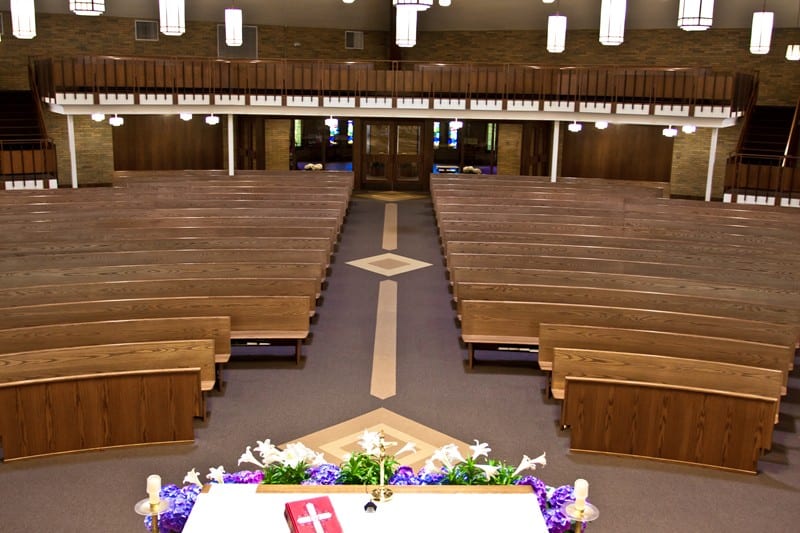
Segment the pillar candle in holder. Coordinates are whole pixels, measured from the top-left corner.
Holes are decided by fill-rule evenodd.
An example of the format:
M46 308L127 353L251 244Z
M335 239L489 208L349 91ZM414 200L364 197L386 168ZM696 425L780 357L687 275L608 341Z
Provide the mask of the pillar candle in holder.
M588 482L584 479L576 479L574 486L574 493L576 502L576 507L579 511L584 509L586 500L588 496Z
M149 503L152 505L158 504L160 500L161 480L160 476L155 474L148 476L147 481L147 491L149 499Z

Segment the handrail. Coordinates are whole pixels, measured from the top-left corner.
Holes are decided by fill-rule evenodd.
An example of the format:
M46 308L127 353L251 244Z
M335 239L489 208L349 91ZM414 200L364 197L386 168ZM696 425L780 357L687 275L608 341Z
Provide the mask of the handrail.
M734 153L728 159L725 178L725 192L735 196L739 194L745 194L765 196L771 196L777 199L795 199L800 198L800 158L795 156L768 155L741 153Z
M734 153L740 153L743 147L744 140L750 124L752 114L757 102L758 92L758 84L755 83L749 99L745 107L743 124L740 133L736 148Z
M47 175L57 180L58 175L55 143L50 139L2 139L0 143L0 177L10 177Z
M55 98L57 93L119 93L179 95L184 94L247 95L286 97L291 96L347 98L358 97L392 98L485 99L603 103L612 105L629 104L677 106L728 106L732 113L743 111L743 102L750 102L755 85L755 74L693 67L541 66L528 64L467 62L443 63L400 61L346 61L277 59L243 60L188 57L132 58L111 56L35 57L36 84L43 97Z
M784 152L784 158L782 166L786 166L790 156L796 155L798 154L792 154L793 147L797 145L800 134L798 122L800 124L800 96L796 105L788 138Z

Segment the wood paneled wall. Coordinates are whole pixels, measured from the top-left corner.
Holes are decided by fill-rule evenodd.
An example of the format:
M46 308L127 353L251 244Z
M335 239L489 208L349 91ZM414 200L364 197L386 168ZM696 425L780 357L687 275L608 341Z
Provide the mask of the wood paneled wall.
M563 176L644 180L649 181L670 181L673 147L673 139L662 136L662 126L622 125L611 124L606 130L599 130L591 123L585 123L582 131L577 133L564 132L562 166L559 174Z
M124 116L125 121L122 126L113 129L114 170L172 170L191 169L204 170L225 168L223 149L224 144L222 123L212 127L204 123L204 117L197 115L190 121L182 121L177 115L147 116Z

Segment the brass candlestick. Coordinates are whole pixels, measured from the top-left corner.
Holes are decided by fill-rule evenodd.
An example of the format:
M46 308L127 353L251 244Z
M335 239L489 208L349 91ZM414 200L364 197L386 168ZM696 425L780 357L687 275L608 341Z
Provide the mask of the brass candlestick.
M149 498L146 498L136 503L134 509L136 513L142 516L151 516L151 533L160 533L159 524L159 516L169 509L169 500L161 499L156 503L151 503Z
M386 449L386 443L384 440L383 430L379 435L379 454L378 458L379 462L379 486L371 491L373 501L380 502L385 502L390 500L393 495L393 491L385 485L385 471ZM394 445L395 443L388 443Z
M597 507L584 500L579 503L576 501L569 501L565 503L562 509L566 516L575 523L574 532L577 533L581 532L584 524L596 520L599 515L599 511Z

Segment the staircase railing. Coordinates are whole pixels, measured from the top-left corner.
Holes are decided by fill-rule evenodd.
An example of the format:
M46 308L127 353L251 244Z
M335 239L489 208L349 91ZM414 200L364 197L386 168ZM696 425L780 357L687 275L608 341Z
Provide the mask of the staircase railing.
M800 199L800 169L797 156L770 156L755 154L742 154L738 153L733 155L728 159L726 171L725 193L731 195L731 199L735 202L739 196L749 196L765 198L774 198L775 205L783 205L782 200Z
M786 144L782 166L787 166L788 163L791 162L790 157L800 155L795 152L800 136L800 98L798 98L793 117L789 137Z

